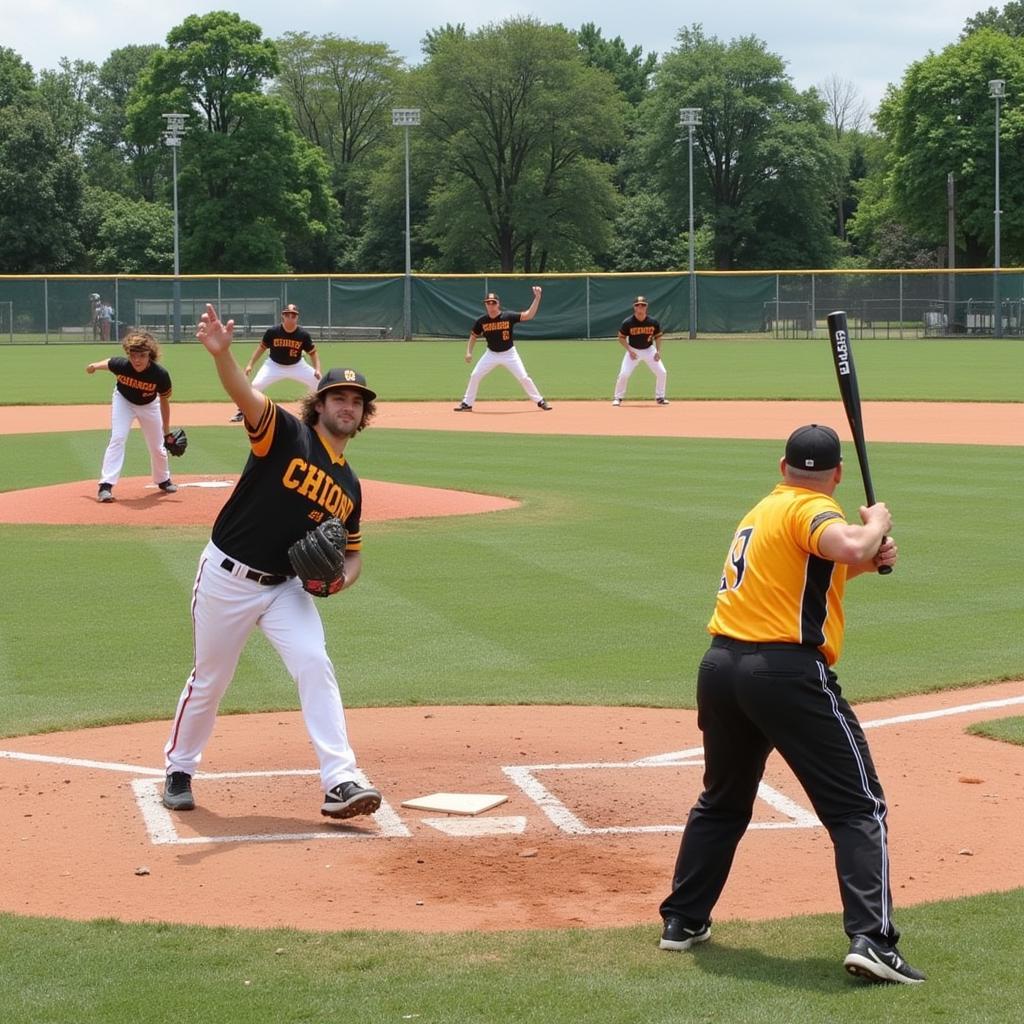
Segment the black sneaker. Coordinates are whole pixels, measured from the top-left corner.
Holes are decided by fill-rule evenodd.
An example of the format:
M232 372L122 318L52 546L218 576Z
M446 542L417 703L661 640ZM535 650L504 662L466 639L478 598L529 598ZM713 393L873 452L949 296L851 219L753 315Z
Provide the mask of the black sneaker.
M656 398L656 404L664 406L670 404L668 399L664 397Z
M544 411L551 411L552 407L542 398L537 404L540 409Z
M321 810L322 815L337 819L346 819L357 816L373 814L380 807L382 796L376 789L364 787L353 781L347 781L339 784L326 793Z
M473 407L462 400L458 406L454 407L454 411L461 412L472 411Z
M244 417L242 412L239 409L234 416L232 416L229 422L235 423L242 422Z
M906 962L899 953L895 946L887 947L879 944L865 936L859 935L852 938L849 952L844 961L845 970L852 975L877 983L917 984L926 980L926 976Z
M162 800L164 806L172 810L194 810L195 804L191 788L191 776L184 772L172 772L166 777Z
M178 488L169 478L162 483L158 484L158 488L163 492L169 494L177 493Z
M104 483L99 484L97 499L100 503L106 503L113 502L114 498L112 494L112 485Z
M710 924L706 923L699 928L693 929L685 927L680 919L675 917L666 917L664 923L664 929L658 948L671 951L686 951L694 945L708 941L711 936Z

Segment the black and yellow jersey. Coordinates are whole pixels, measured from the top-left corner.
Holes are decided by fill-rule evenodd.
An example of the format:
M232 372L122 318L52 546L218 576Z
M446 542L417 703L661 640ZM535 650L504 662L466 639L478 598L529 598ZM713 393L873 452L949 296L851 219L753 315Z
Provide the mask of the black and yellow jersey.
M345 456L335 454L317 431L268 399L256 425L248 428L251 452L239 480L213 525L212 543L234 559L264 572L283 575L294 574L286 552L293 542L327 518L337 515L348 532L347 551L360 551L361 485Z
M170 375L166 369L151 359L144 370L136 371L128 357L111 357L107 363L108 370L115 375L116 381L115 386L117 391L132 404L139 405L151 404L159 396L169 398L172 392L172 385Z
M825 527L834 523L846 524L844 514L833 498L823 493L781 483L740 521L725 562L713 615L707 627L710 633L752 642L786 642L816 646L831 666L841 654L844 632L843 598L848 567L821 556L819 545Z

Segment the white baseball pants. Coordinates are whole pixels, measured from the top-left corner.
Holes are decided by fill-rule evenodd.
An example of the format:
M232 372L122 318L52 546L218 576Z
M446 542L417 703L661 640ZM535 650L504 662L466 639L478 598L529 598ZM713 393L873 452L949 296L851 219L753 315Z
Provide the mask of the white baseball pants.
M475 403L479 387L484 377L499 366L504 368L515 377L528 397L536 403L541 401L542 397L528 373L517 351L514 347L504 352L497 352L487 349L475 365L470 376L465 394L462 401L471 406Z
M341 782L357 779L355 756L349 744L343 706L331 659L327 656L323 626L313 600L296 577L270 587L244 577L250 567L236 563L232 573L221 567L227 556L210 541L200 557L192 598L195 651L195 662L180 697L165 750L166 772L180 771L194 776L215 725L218 706L234 675L244 644L257 625L278 653L296 684L304 723L318 759L324 793Z
M640 363L645 363L655 376L655 398L664 398L666 394L667 378L667 371L663 359L655 360L656 349L653 345L643 349L635 349L630 347L624 354L614 392L614 398L620 400L625 399L628 381ZM636 359L630 358L630 352L636 353Z
M305 386L309 390L315 390L318 383L313 366L303 358L293 365L285 365L279 364L267 357L258 370L252 382L252 387L262 393L270 386L278 381L288 379L297 381Z
M170 479L168 455L163 442L163 428L162 415L159 398L145 405L137 405L129 401L115 389L112 398L112 424L111 435L102 463L100 482L115 485L119 480L124 462L126 441L133 421L137 418L149 451L153 482L158 484Z

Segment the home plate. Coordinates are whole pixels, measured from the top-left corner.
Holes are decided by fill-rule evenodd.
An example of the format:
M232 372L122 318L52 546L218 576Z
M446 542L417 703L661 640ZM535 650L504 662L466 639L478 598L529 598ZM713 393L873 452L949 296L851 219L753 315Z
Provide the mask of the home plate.
M457 837L477 837L481 836L521 834L526 830L526 816L509 816L474 819L465 817L423 818L423 823L450 836Z
M426 796L410 799L402 802L401 806L413 809L471 816L484 812L507 801L508 797L504 795L460 793L435 793Z

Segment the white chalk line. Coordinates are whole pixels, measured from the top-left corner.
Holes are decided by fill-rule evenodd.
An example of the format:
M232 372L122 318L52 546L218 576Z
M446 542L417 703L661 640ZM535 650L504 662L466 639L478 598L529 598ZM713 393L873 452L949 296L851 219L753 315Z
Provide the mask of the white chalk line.
M224 836L178 836L173 817L160 802L159 785L165 774L163 768L0 749L0 759L48 764L130 774L136 777L132 782L134 795L151 841L156 845L172 844L181 845L238 842L273 842L314 839L411 837L412 833L386 800L372 817L378 827L373 833L328 831L303 833L277 833ZM501 767L504 772L561 832L576 835L683 832L682 824L614 826L590 826L574 813L537 778L535 773L595 770L626 770L667 767L703 767L703 748L693 747L625 762L604 762L552 763ZM1024 705L1023 695L861 722L864 730ZM785 818L781 821L751 823L751 829L805 828L821 826L817 816L762 781L757 796ZM200 780L216 780L319 775L313 769L283 769L239 772L200 773L195 777Z

